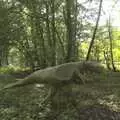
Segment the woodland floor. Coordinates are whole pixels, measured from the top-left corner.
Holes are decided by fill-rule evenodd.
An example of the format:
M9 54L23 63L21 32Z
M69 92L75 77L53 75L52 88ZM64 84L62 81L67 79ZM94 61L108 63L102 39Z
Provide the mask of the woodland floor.
M120 120L120 73L118 72L111 72L106 75L97 75L96 79L97 78L99 78L99 81L90 83L85 85L72 85L72 91L73 92L69 93L70 91L71 85L63 87L56 95L52 100L52 103L51 101L47 101L47 103L42 105L40 104L43 99L44 99L48 92L48 88L43 86L39 87L34 86L36 85L31 85L23 87L6 90L1 92L0 95L0 120ZM1 76L0 74L0 87L2 87L7 84L15 81L15 75L2 74ZM16 77L21 77L25 76L21 74L21 75ZM66 87L70 89L66 90Z

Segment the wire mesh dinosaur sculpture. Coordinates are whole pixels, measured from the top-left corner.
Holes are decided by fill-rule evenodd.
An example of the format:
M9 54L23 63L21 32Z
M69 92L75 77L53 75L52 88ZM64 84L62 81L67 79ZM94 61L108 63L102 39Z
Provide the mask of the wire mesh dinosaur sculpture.
M70 83L85 84L88 79L84 74L86 72L92 71L91 70L95 72L99 72L99 68L98 71L94 70L94 69L99 65L93 62L69 62L71 63L66 63L52 67L50 67L40 70L34 72L23 79L18 80L18 81L7 85L3 87L0 91L5 91L3 90L17 87L24 86L31 84L47 84L51 86L51 87L47 96L41 103L44 103L47 99L55 94L55 92L54 90L58 87L59 89L59 87Z
M99 68L100 68L99 64L94 62L89 62L89 61L87 62L74 62L66 63L52 67L50 67L36 71L26 77L22 79L19 79L17 82L9 84L2 88L0 91L3 90L16 87L23 86L31 84L37 84L35 83L42 84L46 84L54 86L58 86L62 84L60 83L64 84L73 82L78 83L85 84L85 82L86 82L88 78L84 75L84 73L91 72L98 72L98 73L100 72ZM96 69L97 68L99 69Z

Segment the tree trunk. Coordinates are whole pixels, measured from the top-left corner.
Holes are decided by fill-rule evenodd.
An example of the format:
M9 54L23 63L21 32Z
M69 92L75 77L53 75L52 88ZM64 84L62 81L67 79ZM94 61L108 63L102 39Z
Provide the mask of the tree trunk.
M52 53L52 41L50 27L50 22L49 15L50 11L49 2L47 1L45 2L46 16L45 22L46 26L46 34L47 44L48 48L46 49L50 50L46 53L50 52L48 53ZM47 55L48 59L48 65L52 65L51 64L52 55L50 54Z
M58 29L55 29L57 37L57 38L59 42L58 44L60 44L61 48L60 52L62 53L62 60L58 60L57 63L59 64L64 63L65 51L65 47L60 35L58 31L56 30Z
M108 26L108 30L110 43L110 49L111 61L113 71L116 71L116 66L115 68L114 62L113 52L112 48L113 50L112 39L113 41L112 35L112 31L111 26L110 15L109 17Z
M76 31L73 31L73 29L76 30L75 25L75 23L74 23L72 18L73 14L72 13L73 11L72 10L74 2L75 1L70 0L66 0L66 18L65 22L66 20L67 34L67 53L66 62L75 61L75 44L76 40L75 35L76 37Z
M107 52L105 50L104 53L104 57L106 65L108 70L111 70L110 64L110 60Z
M102 5L103 0L100 0L99 8L97 22L96 20L96 24L93 34L90 44L86 58L86 61L88 61L90 57L90 55L94 42L96 35L97 30L100 18Z
M54 2L56 1L52 0L51 1L51 9L52 19L51 23L52 29L52 41L53 39L52 46L52 66L56 65L56 38L55 25L55 7Z
M6 46L2 47L1 46L0 53L0 66L7 66L8 64L8 47Z

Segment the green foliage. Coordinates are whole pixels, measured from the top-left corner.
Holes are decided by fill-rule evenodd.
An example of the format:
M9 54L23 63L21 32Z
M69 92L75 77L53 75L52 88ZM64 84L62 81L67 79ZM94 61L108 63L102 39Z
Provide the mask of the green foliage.
M91 38L94 28L93 22L95 22L98 6L95 7L91 9L86 6L90 0L86 1L85 3L73 1L69 3L71 1L59 0L18 0L0 0L0 66L0 87L7 83L15 80L15 78L9 75L23 72L26 73L25 70L29 70L29 67L33 69L38 66L39 67L44 68L52 65L64 63L67 57L69 58L72 56L74 60L84 60L88 49ZM49 119L54 116L57 110L52 106L50 106L51 101L44 106L46 107L40 105L40 103L44 98L48 91L46 91L45 87L41 89L31 86L23 88L17 88L13 90L3 91L3 93L0 93L0 119L5 120L18 120L44 120ZM97 103L104 104L116 110L120 111L120 106L119 102L120 96L120 89L119 82L120 74L110 73L110 75L106 76L103 71L104 71L101 67L97 68L92 68L90 66L92 73L83 74L91 81L93 80L92 84L90 84L72 87L72 91L76 90L76 92L71 94L72 98L79 103L76 105L80 108L84 105L92 104ZM93 48L91 54L91 60L100 61L105 65L108 61L111 67L110 45L107 26L100 26L97 31L97 32ZM112 35L113 54L115 66L120 67L119 63L120 59L120 29L112 27L112 31L111 35ZM77 113L75 108L71 104L70 102L66 102L66 104L55 104L53 105L63 106L64 109L61 110L58 116L58 120L73 120L78 118L79 113ZM55 100L61 100L68 99L67 95L63 96L63 91L58 94ZM105 59L104 52L107 57L106 61ZM98 74L94 73L94 71L98 71Z
M88 11L86 7L83 5L75 1L69 4L69 0L68 3L68 7L70 4L71 8L72 9L67 9L67 2L60 0L55 1L51 0L51 2L49 1L31 1L27 2L19 1L9 1L11 2L6 1L2 1L0 12L3 16L0 21L1 26L5 24L7 26L0 29L1 33L0 31L1 41L0 46L4 46L4 48L0 54L0 58L2 55L2 63L0 60L1 66L8 64L20 64L21 67L21 63L32 68L34 68L37 66L42 66L42 68L53 64L60 64L65 62L67 58L71 56L74 61L79 58L79 55L81 58L81 54L78 53L78 41L85 40L86 38L86 40L92 35L88 32L93 29L92 23L90 23L88 18L89 18L91 12L95 12L95 10L90 10L90 11L86 17L88 19L84 20L83 18L84 12ZM14 49L14 52L11 53L11 49ZM9 58L13 58L13 60L9 60ZM6 58L6 63L5 61L3 65L3 62ZM68 39L68 35L69 33L69 37ZM73 43L72 41L74 41L74 45ZM82 22L83 20L84 24ZM85 50L80 50L83 51Z
M13 73L22 72L27 70L31 70L29 68L25 68L11 65L3 67L0 67L0 73L3 74L4 73L5 75L5 73L9 74Z
M15 71L13 67L9 66L7 67L1 67L0 69L0 73L11 73Z
M97 16L96 12L98 8L97 6L93 9L87 8L85 4L81 2L81 3L72 2L72 4L68 2L68 3L62 0L52 1L54 0L48 1L31 1L27 2L23 1L12 1L0 0L0 13L2 17L0 19L0 49L1 47L0 54L0 66L11 64L17 66L24 66L31 67L33 70L37 66L44 68L53 64L60 64L65 62L67 58L71 57L75 61L81 59L85 59L86 55L90 42L94 28L93 21ZM91 54L91 60L95 60L105 62L105 60L103 52L105 51L108 56L110 51L108 32L107 26L99 26L96 36L93 48ZM119 60L119 43L120 33L118 28L112 28L113 46L113 50L114 58L115 62ZM72 9L66 9L69 5ZM69 39L67 38L69 34Z
M25 64L25 57L24 56L17 48L13 47L9 50L9 55L8 60L9 58L9 64L13 66L21 66L22 67L23 66L24 68Z

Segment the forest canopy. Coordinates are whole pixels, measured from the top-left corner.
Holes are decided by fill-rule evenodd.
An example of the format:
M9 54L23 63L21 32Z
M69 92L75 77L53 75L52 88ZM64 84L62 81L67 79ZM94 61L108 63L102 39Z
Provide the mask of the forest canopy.
M26 68L28 67L32 69L38 68L44 68L48 66L52 66L63 63L73 61L89 60L101 62L101 63L106 65L108 69L114 69L119 68L120 54L120 28L118 26L114 26L113 23L114 12L111 12L116 10L119 3L118 1L111 0L111 4L110 8L108 12L106 12L105 7L106 1L101 0L97 1L93 0L33 0L1 0L0 3L0 37L0 67L7 66L21 66ZM107 19L102 20L104 16Z

